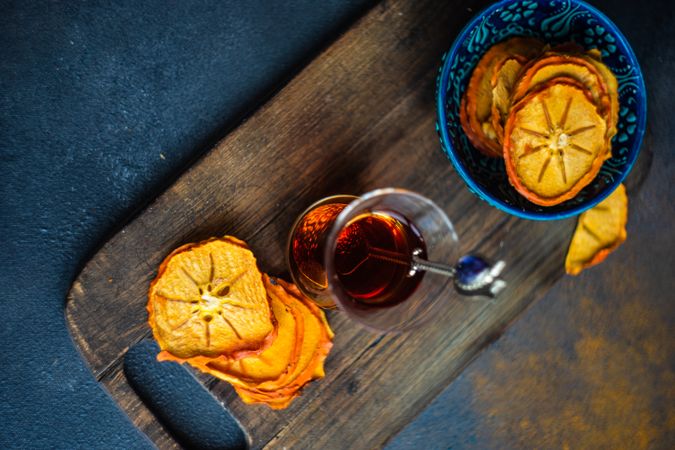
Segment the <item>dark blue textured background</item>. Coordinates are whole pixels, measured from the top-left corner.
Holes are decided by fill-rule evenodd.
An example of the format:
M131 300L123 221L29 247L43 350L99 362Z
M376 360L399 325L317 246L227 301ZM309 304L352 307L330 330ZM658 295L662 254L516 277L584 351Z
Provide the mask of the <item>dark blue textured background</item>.
M82 265L111 232L176 177L181 168L225 134L226 129L291 74L368 4L366 0L221 1L155 1L30 1L2 2L0 8L0 231L2 250L0 276L2 316L0 335L0 448L135 448L149 445L93 379L76 351L66 329L63 312L65 295Z

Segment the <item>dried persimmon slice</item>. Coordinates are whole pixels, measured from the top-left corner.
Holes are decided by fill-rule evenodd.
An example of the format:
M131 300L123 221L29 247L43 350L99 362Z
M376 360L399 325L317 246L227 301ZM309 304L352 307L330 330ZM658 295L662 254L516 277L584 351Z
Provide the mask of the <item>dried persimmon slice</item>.
M523 69L522 77L513 89L513 102L516 103L530 91L537 88L539 84L555 78L564 77L572 78L581 83L588 89L600 111L607 123L606 139L608 143L604 159L611 157L611 141L616 132L616 126L618 118L618 96L616 80L605 65L591 57L580 53L568 54L550 52L537 60L533 61ZM573 44L568 51L578 51L579 47Z
M324 330L327 334L329 339L333 339L334 334L330 326L322 309L318 307L316 303L315 303L305 296L295 284L287 282L281 279L275 279L275 282L283 287L286 292L292 295L299 300L315 314L321 320L324 325Z
M283 382L283 387L287 388L303 385L315 378L316 365L323 363L332 346L332 332L323 317L323 312L308 299L294 295L291 291L291 284L275 278L276 285L266 279L266 286L271 295L289 295L295 299L296 306L303 311L304 323L304 332L302 338L298 363ZM278 391L281 386L277 386L274 391ZM317 378L323 376L322 370Z
M544 44L537 39L525 37L516 37L494 45L484 54L473 71L465 93L465 110L466 120L461 120L465 132L477 149L488 156L497 157L502 157L502 149L497 139L496 133L492 126L492 88L491 81L495 69L504 60L516 56L521 56L526 59L532 58L541 52ZM472 139L471 133L477 139Z
M544 206L556 205L575 196L579 191L594 179L601 167L606 149L606 121L600 113L588 91L574 81L565 78L551 80L529 94L513 107L506 123L504 142L504 157L509 181L519 193L534 203Z
M602 62L602 54L599 49L595 48L587 50L575 43L568 43L553 47L552 52L561 53L573 54L593 65L606 83L607 91L610 103L610 110L608 120L607 138L610 142L613 137L617 132L617 127L619 111L618 84L616 77L609 67ZM605 158L611 157L611 146L608 146L608 152Z
M187 361L192 365L200 370L237 386L246 387L257 387L264 386L272 388L297 364L299 353L299 344L302 340L304 320L300 311L295 308L291 298L279 296L270 296L270 301L278 326L277 336L270 346L260 353L236 360L225 358L216 358L205 360L194 358Z
M483 143L483 142L476 132L472 128L468 117L468 113L466 107L466 94L462 99L460 105L460 123L471 145L486 156L495 157L501 156L495 153L492 148Z
M626 227L628 212L628 200L624 186L622 184L604 200L594 207L580 215L565 261L566 272L571 275L576 275L587 268L600 263L626 239Z
M252 352L260 351L271 342L275 335L275 324L260 273L257 268L255 257L242 241L226 236L183 246L170 254L162 263L157 276L150 286L148 303L149 323L162 351L158 358L183 361L193 357L215 357L223 355L236 359Z
M491 121L499 143L503 143L503 125L508 115L511 105L511 96L512 90L517 80L521 70L526 62L522 57L511 57L504 60L494 72L491 82L493 99L492 104Z
M614 74L608 66L603 63L601 50L594 48L585 51L584 48L574 43L562 44L552 49L553 52L560 53L574 54L576 57L580 58L593 65L605 82L610 102L610 115L608 123L608 140L610 141L617 131L618 116L619 112L618 83ZM611 157L611 147L610 150L608 157Z
M274 386L265 385L244 387L238 385L234 386L244 402L251 403L265 403L269 406L276 409L285 408L307 383L324 376L323 364L332 346L333 333L328 324L322 311L308 299L306 299L294 285L277 279L272 282L266 276L265 281L270 296L289 296L293 298L296 306L303 310L303 316L305 320L298 361L279 382L274 383Z
M531 91L538 88L538 86L556 78L564 77L573 79L580 83L588 89L601 114L606 117L610 113L611 105L608 86L603 77L594 64L584 57L575 55L566 55L555 53L549 53L538 59L531 62L523 69L523 73L513 90L513 103L516 103Z
M314 346L315 350L310 362L295 380L291 384L299 385L305 383L304 376L309 381L314 379L321 378L325 375L323 364L332 347L332 341L334 334L329 325L323 311L312 301L301 293L297 286L280 279L275 280L285 291L293 296L311 312L312 316L318 320L318 323L311 321L313 327L316 323L316 330L319 338L318 343Z
M595 67L598 72L602 77L606 84L609 98L609 111L607 115L608 119L607 122L608 126L606 136L608 144L605 159L608 159L612 156L611 151L611 140L616 135L617 131L619 112L618 81L613 73L601 60L594 57L595 52L589 52L589 56L581 56L587 61Z

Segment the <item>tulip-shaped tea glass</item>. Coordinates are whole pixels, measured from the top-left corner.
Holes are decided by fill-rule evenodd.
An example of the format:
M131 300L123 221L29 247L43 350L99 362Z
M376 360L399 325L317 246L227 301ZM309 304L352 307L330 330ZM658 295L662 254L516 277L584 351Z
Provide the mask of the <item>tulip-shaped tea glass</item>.
M323 308L338 308L360 324L377 331L404 331L425 323L458 292L465 294L495 296L506 284L497 277L503 268L502 261L492 266L477 256L464 256L458 260L458 238L450 221L443 211L430 200L416 193L401 189L388 188L372 191L360 197L341 195L324 198L310 206L296 221L290 234L287 251L288 264L292 278L301 291Z

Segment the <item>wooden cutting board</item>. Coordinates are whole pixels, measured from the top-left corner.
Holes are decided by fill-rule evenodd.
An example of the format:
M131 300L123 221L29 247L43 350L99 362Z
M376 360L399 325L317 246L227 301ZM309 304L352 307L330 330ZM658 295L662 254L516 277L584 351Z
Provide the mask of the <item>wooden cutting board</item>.
M66 314L71 333L95 376L137 425L161 448L177 445L129 386L123 373L121 360L128 348L150 335L145 308L147 288L163 258L178 245L228 233L248 241L264 272L285 276L284 247L292 221L307 205L324 196L337 193L358 194L378 187L393 186L415 190L435 200L448 214L460 235L462 251L477 250L489 257L505 259L508 287L497 302L454 301L445 313L424 329L401 335L375 335L357 326L338 313L328 313L336 335L334 348L327 362L325 379L312 383L288 409L281 411L242 404L228 384L197 374L199 380L232 411L251 437L254 448L370 448L382 446L416 416L490 342L532 302L543 295L562 275L564 255L575 222L530 222L512 218L478 200L468 191L442 152L435 131L434 89L442 54L479 5L466 1L393 0L378 4L316 58L266 104L188 170L170 188L105 244L84 268L70 291Z

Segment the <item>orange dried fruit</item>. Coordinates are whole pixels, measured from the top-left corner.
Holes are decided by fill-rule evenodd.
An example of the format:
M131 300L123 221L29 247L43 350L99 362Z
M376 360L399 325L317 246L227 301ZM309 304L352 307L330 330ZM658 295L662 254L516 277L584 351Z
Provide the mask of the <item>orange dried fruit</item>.
M185 362L200 370L232 384L246 403L264 403L272 408L279 409L287 407L309 381L324 376L323 364L332 346L333 334L322 310L301 294L295 285L278 280L274 281L259 272L253 255L244 242L232 237L226 237L183 246L173 252L163 261L156 279L151 283L148 303L149 323L162 350L157 359Z
M465 106L460 108L460 120L465 131L474 146L485 155L495 157L501 157L502 153L501 146L497 140L497 136L492 124L492 87L491 82L495 68L499 66L503 60L516 56L529 59L540 53L544 45L541 41L533 38L521 37L516 37L492 46L482 57L473 71L463 99ZM466 115L462 120L461 114Z
M310 381L324 376L323 364L332 346L333 333L329 326L322 311L308 299L305 298L295 286L282 280L271 281L265 276L265 284L271 298L288 296L295 302L295 306L303 310L304 324L304 330L299 343L300 347L297 360L284 376L272 385L244 386L238 385L234 386L245 403L265 403L272 408L277 409L285 408L299 394L301 389Z
M607 118L607 139L609 143L617 132L617 127L619 110L618 83L613 73L602 61L601 52L597 49L584 50L580 45L571 42L556 46L541 60L536 63L540 66L546 64L545 59L554 60L556 55L565 57L576 64L585 63L592 65L596 71L595 77L600 76L605 86L596 87L594 77L589 77L582 68L576 68L577 76L570 72L561 71L551 76L556 76L560 75L572 77L582 82L594 92L594 98L600 105ZM541 82L546 76L546 71L535 76L537 82ZM608 145L606 159L611 158L611 146ZM533 67L529 67L524 70L528 71ZM517 95L523 95L520 91ZM587 69L591 68L586 64ZM536 65L532 62L531 66ZM605 93L598 92L600 90Z
M532 61L524 68L521 76L513 91L513 102L517 102L538 85L555 78L565 77L574 79L585 86L591 93L594 100L603 112L609 107L608 89L604 80L594 65L581 56L555 53L548 53L541 57Z
M569 79L562 78L550 80L526 96L512 108L505 126L504 147L504 157L509 181L519 193L534 203L544 206L556 205L575 196L579 191L594 179L601 167L606 149L606 122L596 106L590 93L578 83Z
M607 130L606 137L608 144L605 159L608 159L612 156L611 151L611 140L616 135L619 116L619 110L618 83L614 74L600 59L595 57L593 52L589 52L589 56L583 56L588 62L594 66L605 82L607 88L609 99L609 110L607 114Z
M238 394L245 403L263 403L274 409L284 409L300 394L302 388L310 381L324 376L323 363L331 348L333 335L322 311L308 299L303 296L295 285L279 280L273 281L264 274L263 281L272 305L273 311L278 321L278 334L274 342L260 354L250 356L235 361L225 358L192 358L187 361L199 369L232 384Z
M510 110L511 104L511 93L514 86L517 81L518 76L526 61L519 57L509 57L503 61L495 70L491 81L492 91L492 104L491 121L499 143L503 143L503 125Z
M265 387L274 388L275 383L279 382L297 362L299 355L299 347L304 331L304 319L301 312L297 310L290 298L281 296L270 296L270 301L278 326L277 336L270 346L260 353L236 360L225 358L216 358L205 360L188 360L188 362L200 370L239 387Z
M513 90L513 103L516 103L531 91L540 85L554 79L563 77L574 79L588 89L601 115L606 118L607 128L608 143L616 132L616 119L618 119L618 91L613 101L609 83L614 79L614 88L617 89L616 80L608 69L601 63L585 55L572 55L553 53L549 53L540 58L533 61L523 69L522 75ZM604 75L598 67L603 66L609 74Z
M566 272L571 275L576 275L587 268L600 263L626 239L626 228L628 209L628 201L625 188L622 184L604 200L594 207L580 215L565 261Z
M483 143L481 139L478 135L471 127L466 106L466 94L462 99L460 105L460 123L471 145L485 155L492 157L496 157L499 156Z
M266 286L273 295L289 295L295 299L297 305L303 312L303 316L305 320L298 362L293 371L289 371L284 387L300 386L315 378L323 377L323 362L332 347L332 340L333 334L325 319L324 313L310 300L303 296L295 286L280 279L275 279L276 285L266 279Z
M242 241L231 237L223 237L185 245L172 252L161 264L157 276L150 285L148 305L149 324L162 351L157 358L181 361L191 358L218 357L222 355L236 359L261 350L272 342L275 336L275 324L260 273L257 268L255 257Z
M323 310L317 306L314 302L305 296L295 284L287 282L281 279L275 279L275 282L283 287L286 292L292 295L310 309L314 314L320 318L324 326L324 330L331 340L335 335L329 325Z
M586 53L589 57L596 60L597 61L602 61L602 54L600 50L596 48L592 48L594 49L589 49ZM583 49L580 51L583 52Z

